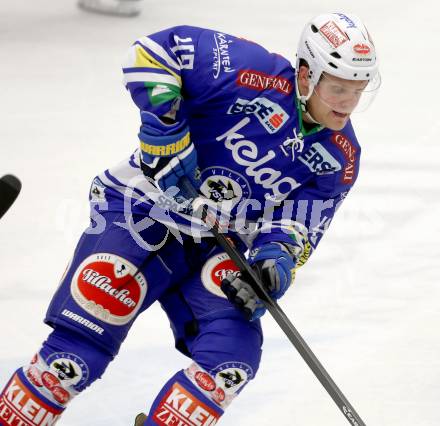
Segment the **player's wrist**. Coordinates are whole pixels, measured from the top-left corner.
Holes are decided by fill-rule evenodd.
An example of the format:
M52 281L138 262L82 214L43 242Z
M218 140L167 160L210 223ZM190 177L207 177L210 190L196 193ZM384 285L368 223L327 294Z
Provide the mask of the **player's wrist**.
M141 159L141 168L145 176L154 182L157 187L164 191L174 187L179 187L179 181L184 176L188 177L192 183L197 189L200 185L197 169L197 156L196 151L190 137L190 132L186 120L172 123L166 123L154 114L147 111L141 111L141 117L142 123L139 134Z

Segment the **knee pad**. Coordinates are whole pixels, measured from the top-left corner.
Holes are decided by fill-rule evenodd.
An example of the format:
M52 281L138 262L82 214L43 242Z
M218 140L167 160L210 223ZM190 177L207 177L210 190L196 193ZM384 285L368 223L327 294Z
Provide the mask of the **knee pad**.
M232 401L256 375L261 358L262 333L259 321L249 322L240 318L219 318L205 322L203 320L200 325L200 332L192 348L193 363L184 371L185 375L200 392L224 410Z
M70 329L99 344L103 349L116 355L122 343L136 318L165 292L171 284L171 278L176 279L182 274L186 273L186 269L183 249L177 240L170 241L154 254L144 250L133 240L128 231L117 224L123 218L123 214L109 214L105 217L108 226L101 235L84 234L77 246L74 256L51 302L46 315L45 322L53 327L59 326ZM151 234L151 229L147 228Z
M18 424L26 424L42 426L47 425L52 425L64 410L67 404L78 394L102 375L113 356L107 353L80 335L67 329L57 328L49 336L38 353L34 356L29 365L17 370L0 396L0 418L8 419L10 425L14 425L13 418L27 422Z
M80 246L51 302L46 315L45 322L53 327L59 326L70 329L100 344L102 348L116 354L122 342L125 338L136 316L146 307L147 283L145 276L138 269L134 263L122 256L103 252L89 254L83 246L92 238L88 236Z
M229 389L234 388L239 391L250 380L254 378L258 370L261 358L263 338L260 322L256 321L250 322L240 317L234 318L223 318L211 319L207 321L200 321L200 332L192 348L192 357L195 362L212 375L216 377L226 377L229 373L234 374L234 370L239 374L241 378L240 382L235 385L231 382L226 382L225 386L229 383Z
M72 397L76 395L102 376L109 363L113 360L114 356L108 352L104 351L98 344L67 328L57 327L43 344L39 352L34 359L34 366L41 371L48 371L54 375L60 382L61 386L69 392Z
M180 371L169 380L162 389L154 401L147 419L144 424L146 426L168 425L205 426L212 426L216 424L218 420L224 412L220 405L207 396L201 390L200 386L194 384L183 371ZM208 384L208 377L202 382Z

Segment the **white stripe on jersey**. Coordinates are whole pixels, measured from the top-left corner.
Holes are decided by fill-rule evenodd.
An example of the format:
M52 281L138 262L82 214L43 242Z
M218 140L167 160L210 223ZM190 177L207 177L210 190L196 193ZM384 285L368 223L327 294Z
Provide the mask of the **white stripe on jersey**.
M164 48L154 41L148 37L145 36L138 39L139 42L165 61L168 65L178 71L180 71L180 67L178 63L171 58Z
M159 207L163 202L163 196L168 197L164 193L156 188L156 186L145 177L140 167L140 151L138 148L134 153L134 162L137 167L133 167L130 163L130 158L126 159L108 170L108 173L118 181L120 185L116 184L103 173L98 176L104 185L117 191L128 201L132 199L143 202L153 207L156 202ZM150 215L153 219L162 223L168 227L196 238L212 236L211 232L207 230L206 226L197 215L188 215L177 212L171 216L165 213L159 214L156 209L156 213ZM251 246L253 239L257 236L261 229L259 224L255 222L248 222L244 223L242 218L238 220L239 230L239 236L248 248ZM236 232L236 219L230 221L229 228L232 232ZM191 149L182 153L184 156L189 155L194 146L192 144ZM215 211L217 203L213 202L208 202ZM226 213L219 215L226 219L229 215ZM134 191L135 188L141 195ZM178 160L174 158L170 161Z
M106 186L114 189L125 196L129 191L132 198L138 199L142 198L138 194L130 189L134 187L140 191L143 194L149 193L157 190L154 185L145 178L140 168L139 149L134 152L134 162L139 168L132 167L129 163L130 158L124 160L108 170L109 174L122 184L118 185L106 177L105 173L101 173L98 177Z
M161 204L161 199L164 195L163 191L158 190L155 185L148 180L144 175L140 167L139 149L134 152L134 164L140 168L130 166L129 162L130 158L126 159L115 166L107 170L109 174L117 180L121 185L116 184L112 180L108 179L105 173L101 173L98 177L104 185L117 191L124 197L147 203L148 205ZM166 225L186 234L191 235L211 236L210 231L202 231L207 228L200 219L195 217L179 213L175 213L181 218L182 222L175 221L166 214L162 214L164 221L157 217L153 219L160 221ZM140 195L132 189L138 190L143 195Z
M132 82L147 82L164 83L172 85L180 88L181 84L171 75L167 74L162 74L151 72L128 72L124 74L123 81L125 85Z

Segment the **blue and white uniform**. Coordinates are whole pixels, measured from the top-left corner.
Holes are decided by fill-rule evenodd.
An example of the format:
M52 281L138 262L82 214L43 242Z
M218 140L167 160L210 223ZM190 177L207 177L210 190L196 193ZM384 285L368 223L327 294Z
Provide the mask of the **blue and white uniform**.
M350 122L339 132L315 127L308 133L303 126L295 95L295 71L288 60L276 54L272 54L257 44L219 32L194 27L181 26L140 38L131 48L123 69L126 86L140 111L148 111L160 116L171 116L176 121L187 120L190 136L197 152L202 182L201 192L206 196L217 201L222 199L219 188L223 189L230 206L249 221L262 221L261 211L272 203L279 206L272 217L265 217L265 221L277 222L281 217L285 220L298 218L308 229L308 239L314 250L331 220L336 208L347 194L357 177L360 153L360 149ZM141 142L140 148L126 161L104 172L99 178L114 197L110 203L110 210L123 211L123 195L134 186L136 194L151 196L154 190L145 179L140 179L139 157L150 148ZM190 233L188 222L180 217L173 216L181 232ZM324 206L318 222L317 215L311 214L312 204ZM144 214L149 208L147 203L143 203L134 211ZM287 209L294 207L290 216Z
M360 149L350 122L339 132L319 127L305 128L295 93L295 71L290 62L254 43L221 32L187 26L178 26L141 38L131 47L123 68L125 84L139 110L184 124L180 139L161 147L150 145L143 140L130 158L98 175L93 181L90 193L92 211L91 224L80 240L67 270L48 309L46 320L54 329L31 365L17 372L1 396L0 404L7 405L24 387L47 406L55 406L53 416L58 416L68 401L100 376L118 351L134 320L155 301L159 301L169 317L177 348L194 360L191 366L173 376L159 394L152 407L146 424L214 425L228 404L255 375L261 356L262 334L259 321L247 322L218 289L221 279L236 268L189 210L178 213L157 209L157 204L166 199L143 174L141 164L143 157L166 152L179 152L192 142L197 153L202 183L201 192L228 213L228 226L232 235L240 233L243 252L257 242L290 242L302 235L300 263L304 263L318 244L339 206L356 180L359 166ZM191 236L196 228L203 240L195 242ZM41 424L31 418L28 425Z

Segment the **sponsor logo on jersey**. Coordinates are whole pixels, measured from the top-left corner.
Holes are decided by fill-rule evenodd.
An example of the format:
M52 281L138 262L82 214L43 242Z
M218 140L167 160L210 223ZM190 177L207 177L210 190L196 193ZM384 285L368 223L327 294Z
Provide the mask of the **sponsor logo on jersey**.
M196 372L194 377L199 387L203 389L203 390L210 391L215 390L216 386L214 379L207 373L202 371L197 371L199 372Z
M348 40L347 36L338 26L334 21L329 21L320 28L319 31L331 46L336 49L337 48Z
M76 270L71 282L71 294L78 305L87 312L102 321L115 325L123 325L128 323L140 309L147 292L147 283L145 278L132 263L116 255L107 253L95 253L84 260Z
M34 386L39 387L43 387L43 383L40 371L39 370L36 366L32 365L27 369L26 374L26 376L28 379Z
M229 39L227 35L217 31L214 35L213 61L213 75L214 79L218 79L221 72L230 73L235 71L231 64L231 59L229 51L229 48L233 41Z
M225 147L231 151L234 161L238 164L244 167L247 175L253 178L255 183L271 191L264 194L265 198L272 201L279 202L285 199L291 191L301 186L294 178L287 176L283 177L280 171L267 166L267 163L276 158L276 153L272 150L267 151L265 155L261 156L258 147L254 142L245 139L243 135L239 133L250 121L250 117L246 117L222 135L216 138L217 141L223 141Z
M212 398L214 402L223 407L226 407L230 402L226 396L225 392L221 387L217 387L213 392L212 394Z
M185 375L189 378L194 385L198 387L201 392L207 397L215 403L224 409L229 405L233 398L233 396L227 396L225 392L222 387L218 385L213 377L196 363L192 363L188 368L184 370ZM223 385L222 381L219 385Z
M319 175L333 173L337 171L341 170L341 165L320 143L316 142L311 145L310 148L299 157L299 160L305 164L311 171Z
M63 410L63 408L47 404L36 395L32 393L30 389L24 384L17 373L12 378L8 385L0 397L0 423L5 425L36 426L50 426L55 424Z
M201 274L201 279L204 286L208 291L217 296L224 298L226 298L220 287L223 279L229 274L234 274L240 271L239 269L226 253L220 253L207 260L202 269Z
M232 361L234 362L226 362L219 365L214 369L209 372L215 377L217 385L223 389L226 395L236 395L241 388L251 379L253 378L253 370L248 364Z
M363 55L369 54L371 51L370 47L366 44L363 43L359 44L354 45L353 50L357 53Z
M285 123L289 118L289 116L280 105L274 103L268 99L263 97L259 97L252 100L238 98L232 106L227 111L228 114L245 114L249 115L253 114L267 131L271 134L276 133Z
M41 379L43 384L47 389L51 390L56 387L60 385L60 381L56 376L51 373L47 371L46 371L41 374Z
M70 393L66 390L60 386L55 386L55 387L51 389L51 390L53 397L59 404L64 405L68 403L71 397Z
M47 359L46 364L48 365L49 371L46 377L46 383L52 383L52 385L46 385L43 379L44 386L50 390L51 388L60 384L65 388L70 386L77 390L81 390L86 383L89 377L89 368L82 358L72 353L60 352L51 354ZM43 378L44 372L41 377Z
M339 132L335 132L332 137L331 140L342 152L347 162L343 170L342 182L346 184L352 184L354 180L356 171L356 159L357 149L352 143L346 136Z
M45 388L50 392L53 399L60 404L64 405L70 400L71 396L69 392L61 386L60 380L53 374L45 370L41 375L42 382Z
M240 86L245 87L249 89L260 91L268 89L273 89L282 94L288 95L292 92L293 88L293 84L287 79L283 77L274 75L265 74L265 73L253 70L242 70L239 71L236 83Z
M214 426L220 417L220 413L215 411L197 398L190 392L176 381L160 402L153 414L153 420L159 425L199 426Z

